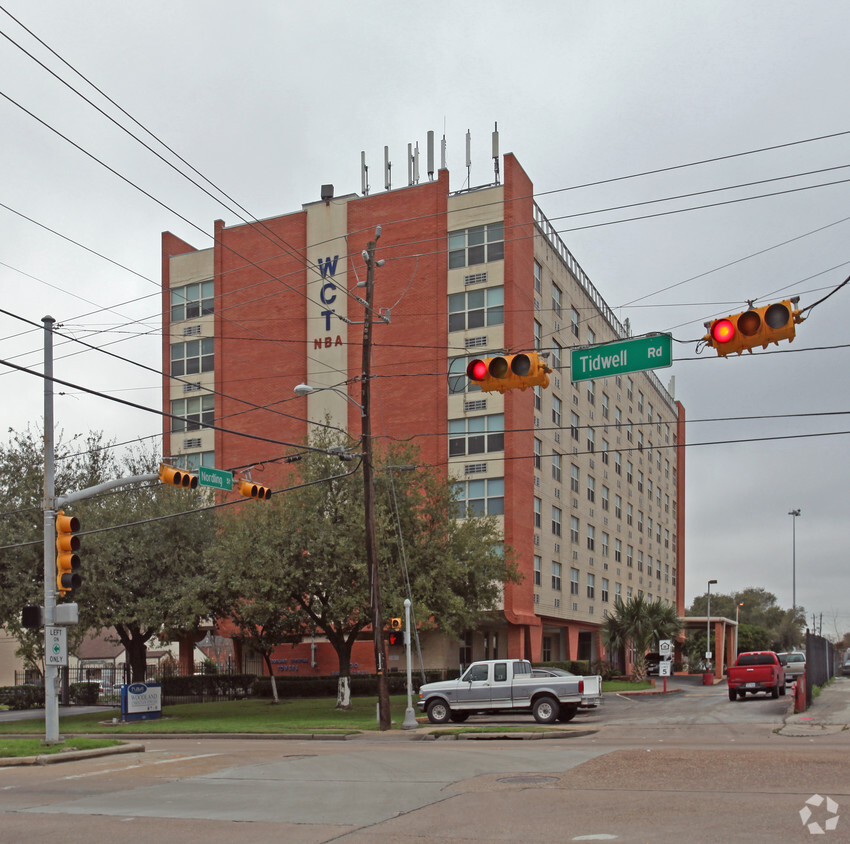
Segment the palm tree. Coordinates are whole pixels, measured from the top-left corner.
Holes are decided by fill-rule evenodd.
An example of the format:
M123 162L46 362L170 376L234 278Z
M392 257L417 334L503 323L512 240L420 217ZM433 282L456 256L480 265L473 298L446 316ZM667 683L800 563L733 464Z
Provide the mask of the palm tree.
M634 650L633 678L636 682L645 679L646 675L645 655L651 644L656 643L660 640L674 637L682 627L674 607L664 605L660 599L650 602L639 595L624 602L620 596L616 596L613 614L607 617L601 629L603 641L610 650L619 651L631 646Z

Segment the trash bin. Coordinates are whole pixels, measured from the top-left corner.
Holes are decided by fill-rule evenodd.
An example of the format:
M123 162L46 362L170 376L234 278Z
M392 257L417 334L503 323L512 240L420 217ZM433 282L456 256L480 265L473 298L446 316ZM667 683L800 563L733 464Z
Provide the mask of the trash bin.
M714 685L714 677L713 673L709 672L705 672L703 675L703 685Z

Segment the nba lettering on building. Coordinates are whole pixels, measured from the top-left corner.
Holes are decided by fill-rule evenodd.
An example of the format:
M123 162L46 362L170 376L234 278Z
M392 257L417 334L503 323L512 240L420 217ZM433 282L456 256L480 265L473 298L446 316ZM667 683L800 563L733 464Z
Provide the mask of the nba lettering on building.
M452 190L444 158L435 163L433 133L428 134L423 178L417 148L408 147L406 183L393 186L387 152L381 190L372 189L362 153L359 192L338 194L317 175L317 196L299 207L259 221L211 222L214 246L199 248L168 232L162 235L164 403L167 412L164 449L172 463L187 468L265 466L269 483L283 454L267 441L303 442L325 420L358 438L361 422L356 383L362 371L364 251L381 225L376 257L387 263L375 272L372 374L370 404L379 436L416 443L422 463L444 468L460 492L461 505L498 518L523 578L505 586L501 606L457 641L430 630L420 632L424 667L445 668L483 658L524 657L535 661L616 658L605 651L599 630L618 597L657 599L684 612L684 409L653 370L663 365L653 350L653 367L638 372L616 367L635 360L636 350L607 348L607 364L587 357L579 380L569 355L609 344L635 343L534 198L534 185L514 154L500 155L496 136L480 170L470 164L459 180L481 171L485 184ZM549 388L484 392L465 375L472 358L532 350L545 354L551 373ZM330 674L338 670L334 651L320 636L308 635L271 655L305 674ZM366 670L375 666L372 641L357 642L351 658ZM236 670L265 672L261 658L236 650ZM292 403L293 389L302 383L319 389Z

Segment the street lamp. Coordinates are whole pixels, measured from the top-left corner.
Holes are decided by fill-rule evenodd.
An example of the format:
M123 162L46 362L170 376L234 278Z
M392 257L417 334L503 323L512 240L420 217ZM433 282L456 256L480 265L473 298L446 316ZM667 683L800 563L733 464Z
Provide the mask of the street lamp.
M744 605L744 602L739 602L736 606L736 616L735 639L735 657L737 660L738 650L738 627L739 613L740 607Z
M362 405L356 401L345 391L336 387L327 386L325 387L314 387L305 383L302 383L295 386L294 391L298 396L306 396L316 392L329 390L340 394L357 407L361 412L361 416L365 413Z
M792 620L796 620L796 518L801 515L800 509L792 509L788 514L792 516Z
M711 585L717 583L717 579L710 579L708 582L707 618L707 636L706 655L707 667L710 671L711 657L712 652L711 645L710 620L711 616L710 611L711 593L710 589Z

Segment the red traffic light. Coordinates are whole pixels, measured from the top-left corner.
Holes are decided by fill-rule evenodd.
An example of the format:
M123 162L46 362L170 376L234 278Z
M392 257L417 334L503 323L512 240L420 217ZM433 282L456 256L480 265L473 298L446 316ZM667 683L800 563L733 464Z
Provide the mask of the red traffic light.
M469 363L467 370L467 374L469 378L475 381L480 382L484 380L488 373L487 363L483 360L479 359L475 359Z
M711 335L715 342L722 344L728 343L734 338L735 332L735 325L728 319L720 319L713 323L711 327Z

